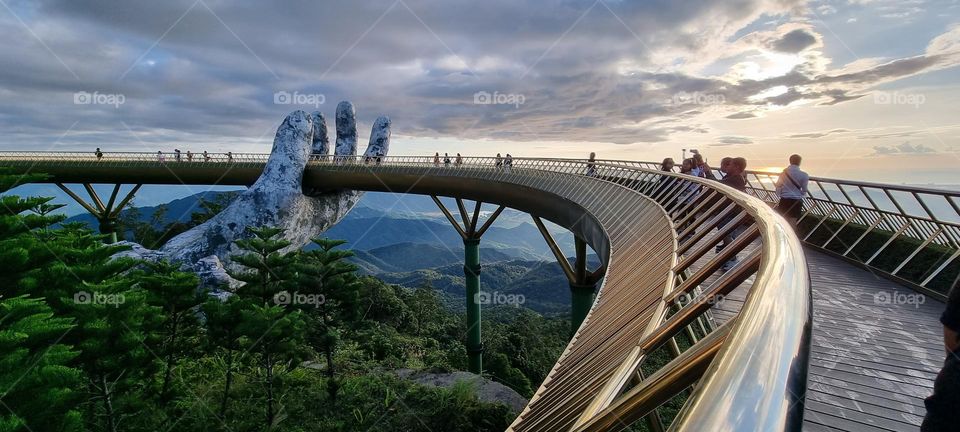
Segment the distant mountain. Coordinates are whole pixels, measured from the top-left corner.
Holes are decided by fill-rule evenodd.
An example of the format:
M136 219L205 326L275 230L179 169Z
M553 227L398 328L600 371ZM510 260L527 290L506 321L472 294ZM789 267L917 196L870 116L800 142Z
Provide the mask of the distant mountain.
M462 263L464 254L463 248L451 249L434 244L416 243L399 243L368 250L355 250L356 255L349 260L358 265L364 273L376 275L384 273L405 272L457 263ZM480 254L484 263L489 263L513 260L517 257L492 248L481 248Z
M359 267L361 273L375 276L388 282L412 288L429 285L441 292L445 302L456 308L463 308L464 301L463 248L462 240L429 197L405 194L367 193L352 211L339 223L324 233L324 237L347 240L345 247L353 250L356 255L349 260ZM524 306L545 314L569 314L570 293L567 281L536 227L530 221L530 216L508 208L484 235L481 244L481 289L487 293L523 295ZM202 211L199 200L215 201L225 193L237 194L237 192L206 192L169 202L162 225L175 221L188 222L192 213ZM573 255L572 234L556 226L551 226L554 237L568 255ZM159 206L137 208L140 220L148 222ZM67 219L71 222L85 222L96 228L96 222L91 215L83 214ZM451 200L443 199L450 210L456 212L456 204ZM596 256L590 255L591 269L597 266ZM492 206L484 206L482 212L488 213L496 209Z
M569 313L570 297L569 285L558 262L511 260L484 264L480 276L482 291L494 297L498 295L513 295L517 300L521 294L524 302L520 305L544 314L556 315ZM405 272L376 274L378 278L390 283L412 288L430 286L455 300L454 305L462 308L466 291L462 263L453 263L448 265ZM594 268L597 264L594 256L590 265Z
M192 214L204 210L200 206L201 200L211 201L215 201L222 196L228 197L234 196L239 192L224 192L208 191L189 196L189 197L174 200L164 205L167 210L157 229L171 222L189 222ZM122 217L129 214L133 211L139 213L139 220L143 222L149 222L154 214L161 206L156 206L138 207L134 210L128 208L121 213ZM66 219L65 222L80 222L88 224L91 228L96 229L98 224L95 218L88 213L82 213Z

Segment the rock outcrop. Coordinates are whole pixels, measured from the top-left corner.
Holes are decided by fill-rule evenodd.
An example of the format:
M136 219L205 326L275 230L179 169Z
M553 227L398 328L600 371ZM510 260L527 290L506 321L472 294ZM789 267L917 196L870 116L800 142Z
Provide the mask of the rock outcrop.
M460 371L445 373L435 373L405 369L394 371L399 377L427 386L449 388L460 382L468 382L475 387L476 394L479 400L489 403L502 403L510 407L516 412L520 412L527 404L528 400L512 389L502 384L469 372Z

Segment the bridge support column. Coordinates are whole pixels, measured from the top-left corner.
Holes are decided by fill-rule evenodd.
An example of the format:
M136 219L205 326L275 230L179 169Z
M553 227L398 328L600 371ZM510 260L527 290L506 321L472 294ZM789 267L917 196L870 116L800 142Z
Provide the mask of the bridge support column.
M579 237L575 237L575 256L573 267L539 217L533 216L534 221L567 277L571 293L571 336L575 334L587 316L593 304L597 284L606 270L603 266L592 272L587 270L587 243Z
M467 341L468 365L471 372L479 374L482 372L482 358L483 348L481 332L481 302L480 281L479 277L481 269L479 251L480 238L463 239L465 251L465 263L464 267L466 295Z
M108 243L116 243L118 240L118 232L119 228L118 221L121 212L129 203L142 185L138 184L134 186L116 206L114 206L122 185L116 183L108 201L105 205L90 183L82 184L91 199L92 203L88 203L62 183L56 183L56 185L79 204L92 215L96 218L99 224L98 228L101 234L109 235Z
M480 213L482 202L476 201L471 219L462 200L456 199L463 226L460 225L451 213L435 195L431 197L463 240L465 261L464 265L466 304L466 318L467 332L466 349L468 356L468 368L471 373L481 374L483 370L482 363L483 347L481 329L481 300L488 297L482 294L479 277L481 270L479 247L482 235L496 219L505 208L500 205L495 212L489 216L482 226L478 227Z

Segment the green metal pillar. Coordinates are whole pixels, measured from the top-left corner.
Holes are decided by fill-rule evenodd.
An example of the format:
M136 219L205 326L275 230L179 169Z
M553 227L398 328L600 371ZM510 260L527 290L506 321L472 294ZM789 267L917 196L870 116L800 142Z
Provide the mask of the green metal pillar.
M532 218L548 246L555 256L568 281L571 292L571 337L575 334L586 317L592 307L597 284L603 276L605 270L603 266L592 272L587 271L587 241L575 235L575 257L573 267L540 218L533 214Z
M505 206L499 206L486 220L482 225L479 224L482 202L476 201L471 218L461 198L455 199L463 224L462 228L452 214L435 195L431 197L450 223L457 231L463 240L465 254L464 271L465 277L467 333L466 349L468 356L468 368L471 373L481 374L483 370L482 361L483 347L481 333L481 307L480 274L481 268L479 250L480 239L484 233L504 210Z
M469 238L463 240L465 252L465 263L464 267L466 294L467 342L466 346L468 357L468 368L471 373L482 374L482 359L483 347L481 333L480 273L481 269L479 251L480 238Z
M571 334L574 334L579 328L591 309L594 300L594 296L596 285L581 285L574 283L570 283L571 297Z
M586 266L587 245L585 241L577 236L575 239L575 259L574 278L569 281L571 293L571 334L575 334L588 314L593 304L596 287L596 281L588 277Z

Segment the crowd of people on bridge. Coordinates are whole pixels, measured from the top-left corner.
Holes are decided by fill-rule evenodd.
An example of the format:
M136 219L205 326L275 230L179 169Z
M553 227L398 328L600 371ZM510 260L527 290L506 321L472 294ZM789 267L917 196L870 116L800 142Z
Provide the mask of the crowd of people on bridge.
M203 151L201 154L197 155L188 150L185 154L179 149L174 149L172 153L174 162L193 162L196 155L200 161L205 162L209 162L214 159L214 156L206 151ZM234 156L232 151L228 151L221 157L216 158L221 161L223 161L224 157L227 162L234 162ZM162 151L158 150L156 154L156 160L161 163L165 163L167 160L167 155ZM94 155L98 161L102 161L104 154L99 147L94 151Z
M746 192L748 183L746 178L747 160L742 157L722 157L718 169L713 169L697 150L691 150L692 156L683 160L679 168L680 174L717 181L740 192ZM801 155L794 154L789 157L789 166L781 172L775 184L776 192L779 198L776 210L795 226L802 210L803 199L807 194L809 176L800 169ZM668 207L686 209L679 217L683 218L693 208L710 209L718 198L704 192L702 185L696 182L691 182L683 187ZM725 231L726 226L734 220L735 215L731 213L718 221L717 229L727 233L714 250L719 254L738 237L747 227L744 223ZM657 196L667 189L675 186L675 178L664 178L660 186L651 196ZM673 158L666 158L661 162L660 171L674 172L677 166ZM721 266L721 271L728 271L738 263L738 258L735 254ZM685 225L677 228L684 232L693 221L688 221ZM697 206L697 200L712 200L704 205ZM695 235L694 229L689 231L683 240Z

